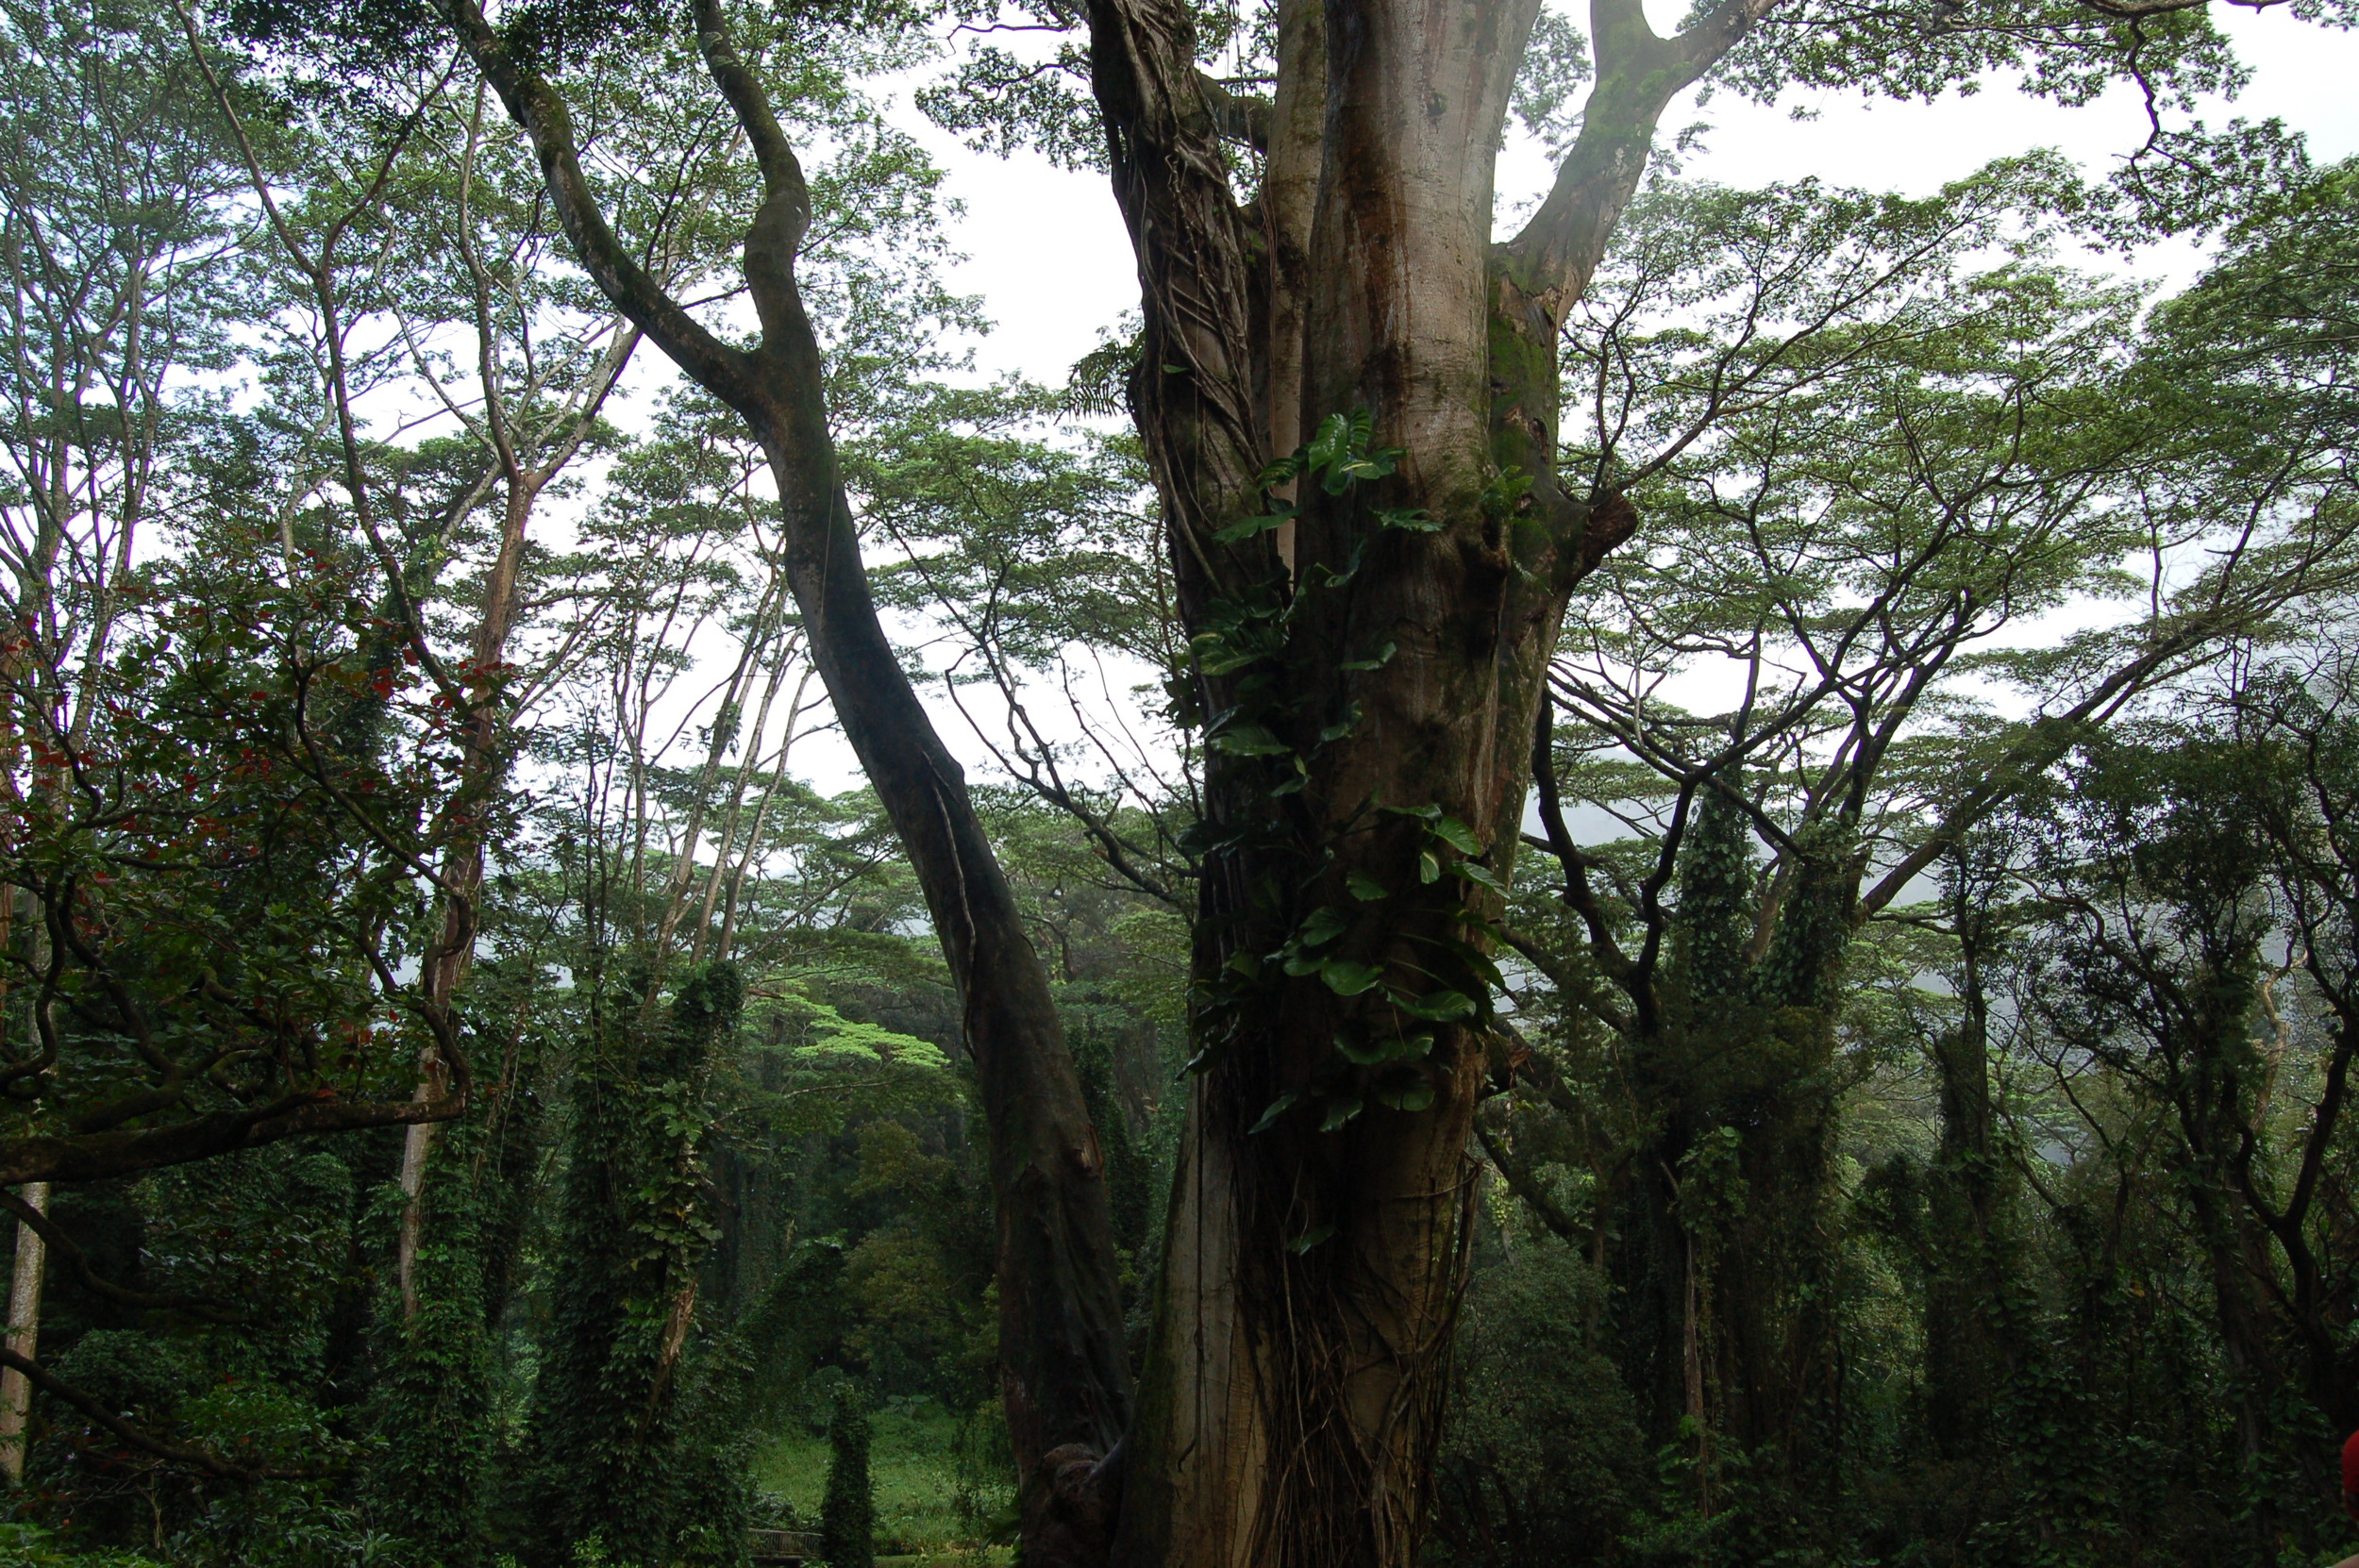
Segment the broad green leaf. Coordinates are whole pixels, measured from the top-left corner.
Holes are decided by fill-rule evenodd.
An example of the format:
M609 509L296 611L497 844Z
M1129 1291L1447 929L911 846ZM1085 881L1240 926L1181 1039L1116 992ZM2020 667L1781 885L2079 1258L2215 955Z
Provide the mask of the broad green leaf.
M1268 1106L1249 1130L1249 1134L1257 1134L1267 1129L1288 1111L1301 1097L1300 1091L1289 1091L1282 1093Z
M1330 414L1322 420L1305 453L1305 466L1313 469L1321 468L1334 461L1344 450L1348 438L1348 422L1343 414Z
M1443 989L1413 998L1395 997L1396 1005L1403 1011L1416 1017L1435 1022L1449 1022L1473 1016L1478 1009L1474 999L1456 990Z
M1434 822L1430 832L1464 855L1474 857L1482 853L1481 848L1473 831L1466 824L1453 816L1444 815Z
M1273 756L1289 754L1291 749L1264 726L1248 724L1230 727L1213 739L1212 743L1214 749L1232 756Z
M1317 946L1332 940L1347 928L1348 920L1339 909L1330 906L1321 906L1311 913L1297 929L1297 940L1304 946Z
M1214 535L1215 541L1225 543L1235 543L1273 529L1294 518L1292 508L1279 512L1248 518L1217 530Z
M1321 969L1321 976L1325 984L1337 994L1347 996L1362 994L1376 986L1383 978L1383 971L1377 966L1337 958L1329 959Z
M1486 867L1474 860L1464 860L1453 863L1449 869L1453 875L1502 894L1508 891L1498 877Z

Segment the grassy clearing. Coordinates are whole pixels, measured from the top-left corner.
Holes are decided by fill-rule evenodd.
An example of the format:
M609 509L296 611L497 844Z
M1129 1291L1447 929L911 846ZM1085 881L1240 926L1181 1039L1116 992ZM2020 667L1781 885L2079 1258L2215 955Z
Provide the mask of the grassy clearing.
M1012 1510L1013 1488L1000 1476L982 1476L973 1460L961 1461L959 1418L934 1401L895 1401L872 1415L871 1476L876 1506L876 1542L879 1559L892 1558L913 1568L965 1568L1010 1561L1010 1550L985 1543L993 1521ZM826 1438L798 1426L782 1435L755 1461L754 1477L759 1489L787 1500L802 1527L815 1529L825 1493L829 1453Z

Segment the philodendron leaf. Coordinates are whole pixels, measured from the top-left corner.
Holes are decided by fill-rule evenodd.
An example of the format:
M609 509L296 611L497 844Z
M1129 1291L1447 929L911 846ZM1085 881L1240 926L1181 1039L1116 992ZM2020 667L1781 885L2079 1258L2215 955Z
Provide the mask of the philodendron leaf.
M1236 756L1261 756L1284 755L1292 749L1262 725L1246 724L1226 730L1212 741L1213 748L1226 754Z
M1340 1033L1332 1040L1336 1050L1353 1064L1364 1067L1379 1066L1390 1061L1419 1059L1430 1054L1435 1039L1430 1033L1379 1035L1362 1038Z
M1453 863L1449 869L1453 875L1504 895L1507 890L1497 876L1488 868L1474 860L1463 860Z
M1436 856L1430 850L1420 851L1419 859L1419 878L1422 883L1430 884L1437 880L1442 873L1441 863Z
M1332 940L1347 928L1347 919L1338 909L1322 905L1305 919L1297 933L1297 940L1305 947L1321 945Z
M1338 413L1325 416L1305 451L1305 466L1314 469L1333 461L1346 448L1350 433L1349 422L1345 415Z
M1353 871L1347 876L1347 889L1354 898L1362 902L1374 902L1386 898L1389 890L1380 882L1364 872Z
M1504 990L1505 980L1495 960L1481 949L1468 942L1449 939L1444 944L1465 962L1478 976L1493 988Z
M1450 1022L1473 1016L1477 1009L1474 999L1456 990L1439 990L1414 998L1395 997L1395 1004L1403 1011L1419 1018L1435 1022Z
M1453 816L1444 815L1433 823L1430 831L1461 853L1469 857L1478 856L1482 852L1473 830L1465 824Z
M1334 724L1324 727L1319 734L1319 740L1327 743L1350 737L1356 730L1363 715L1361 704L1354 702L1349 705L1345 716Z
M1402 1069L1387 1076L1375 1092L1379 1101L1394 1109L1405 1111L1419 1111L1430 1107L1436 1097L1432 1082L1424 1072L1414 1069Z
M1312 1228L1286 1244L1290 1251L1297 1255L1306 1253L1332 1237L1337 1227L1330 1223Z
M1302 1097L1299 1091L1288 1091L1274 1100L1249 1130L1249 1134L1257 1134L1269 1128Z
M1257 477L1257 483L1264 489L1282 483L1299 475L1305 466L1305 454L1300 448L1295 454L1276 460L1263 469Z
M1331 1101L1319 1127L1321 1132L1331 1132L1339 1129L1359 1114L1364 1108L1364 1101L1356 1096L1347 1096Z
M1270 514L1247 518L1217 530L1214 535L1216 542L1224 543L1235 543L1270 530L1293 520L1294 509L1288 508Z
M1321 976L1328 987L1339 995L1351 996L1365 993L1382 980L1383 971L1377 966L1337 958L1329 959L1322 967Z

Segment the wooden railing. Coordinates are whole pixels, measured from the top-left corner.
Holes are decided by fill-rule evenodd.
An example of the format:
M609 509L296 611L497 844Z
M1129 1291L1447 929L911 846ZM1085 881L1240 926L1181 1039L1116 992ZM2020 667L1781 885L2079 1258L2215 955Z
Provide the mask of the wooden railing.
M748 1532L748 1555L755 1564L775 1565L814 1563L821 1559L821 1539L818 1533L790 1530L755 1529Z

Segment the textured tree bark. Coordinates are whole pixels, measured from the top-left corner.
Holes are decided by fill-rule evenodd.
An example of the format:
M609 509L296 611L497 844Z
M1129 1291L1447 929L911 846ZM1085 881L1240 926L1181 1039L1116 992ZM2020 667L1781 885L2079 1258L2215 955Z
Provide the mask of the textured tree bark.
M1493 901L1479 876L1421 878L1433 815L1469 825L1478 872L1504 873L1522 810L1541 676L1571 588L1631 526L1627 507L1567 498L1555 482L1556 331L1636 182L1652 123L1598 169L1595 147L1572 172L1583 230L1492 242L1493 161L1534 5L1334 0L1311 20L1283 8L1269 164L1257 212L1233 207L1212 117L1194 87L1184 13L1150 0L1099 0L1091 9L1096 90L1108 124L1115 189L1139 256L1146 334L1132 402L1158 479L1190 630L1224 637L1243 607L1282 605L1282 645L1250 663L1206 659L1198 689L1215 735L1208 764L1209 838L1196 956L1197 1074L1191 1090L1155 1331L1127 1459L1118 1563L1405 1564L1415 1550L1467 1238L1472 1114L1487 1062L1487 1032L1459 1020L1435 1023L1422 1071L1430 1102L1383 1103L1383 1077L1339 1056L1337 1044L1404 1027L1397 992L1467 978ZM1267 509L1255 473L1330 418L1361 410L1395 472L1339 492L1297 477L1291 530L1220 541L1221 528ZM1346 921L1330 952L1385 975L1382 986L1350 994L1311 973L1238 985L1321 909ZM1323 100L1306 253L1293 254L1308 158L1285 149ZM1300 767L1222 744L1222 725L1263 724Z

